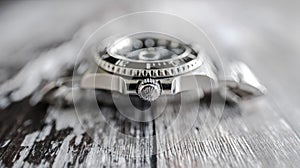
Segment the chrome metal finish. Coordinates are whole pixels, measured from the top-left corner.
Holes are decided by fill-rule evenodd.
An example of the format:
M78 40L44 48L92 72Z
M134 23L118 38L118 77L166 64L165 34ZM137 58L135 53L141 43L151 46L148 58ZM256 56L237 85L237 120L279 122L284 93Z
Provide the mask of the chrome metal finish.
M147 101L153 101L157 99L161 94L161 87L159 83L155 80L150 78L146 78L146 79L139 83L138 87L137 88L137 92L138 96L139 96L143 99Z
M220 86L220 90L221 94L228 99L235 101L250 99L256 97L263 95L266 91L266 88L259 82L257 78L247 65L242 62L233 62L228 65L224 71L224 72L220 73L219 80Z
M154 101L162 95L172 95L186 91L193 90L197 90L204 97L204 93L218 91L227 99L233 101L245 100L263 95L266 89L259 82L248 66L241 62L227 62L223 68L213 66L215 61L202 51L195 52L192 47L172 37L156 33L147 33L145 34L137 34L118 40L104 50L96 51L95 56L96 63L99 68L97 72L92 73L88 72L82 77L79 83L81 88L90 89L98 89L114 91L124 94L134 94L147 101ZM61 88L65 87L56 83L52 83L44 88L45 93L40 93L39 95L44 95L55 88ZM58 90L56 95L67 95L61 94Z
M104 51L96 51L94 56L97 64L103 69L108 72L118 75L132 77L149 77L154 78L178 76L196 69L203 63L202 52L196 53L192 48L175 38L163 34L153 33L140 33L142 34L137 34L123 38L114 43Z

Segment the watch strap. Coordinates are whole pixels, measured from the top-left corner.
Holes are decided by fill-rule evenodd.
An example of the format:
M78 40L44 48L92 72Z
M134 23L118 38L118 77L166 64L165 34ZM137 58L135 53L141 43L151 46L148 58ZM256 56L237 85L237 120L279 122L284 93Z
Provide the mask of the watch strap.
M266 88L259 82L257 78L252 71L245 63L238 61L229 62L220 74L219 75L220 92L225 98L236 102L236 101L243 100L251 99L262 95L266 92Z

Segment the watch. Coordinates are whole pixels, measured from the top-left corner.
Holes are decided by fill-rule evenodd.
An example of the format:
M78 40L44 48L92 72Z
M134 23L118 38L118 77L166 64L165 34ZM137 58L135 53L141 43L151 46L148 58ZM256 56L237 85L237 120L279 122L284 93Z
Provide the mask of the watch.
M88 89L101 89L119 92L123 94L132 94L137 95L142 99L146 101L154 101L163 95L174 95L189 90L197 90L201 92L203 96L208 92L216 91L220 91L221 94L229 99L237 101L241 99L247 99L259 96L263 94L266 89L260 84L255 76L251 71L244 63L236 61L229 61L223 65L227 68L217 67L215 61L207 55L204 50L194 48L190 45L185 43L174 37L159 33L147 32L135 34L118 39L114 41L109 45L101 49L96 49L93 54L98 70L92 73L88 72L81 78L81 87Z
M111 42L103 47L95 47L92 53L93 57L92 66L94 70L88 70L82 77L76 78L65 78L48 85L44 88L41 95L44 95L50 91L55 90L55 94L50 94L54 97L63 97L63 99L67 99L70 88L70 83L77 79L78 87L82 89L86 89L107 90L127 95L137 95L143 100L151 102L155 101L164 95L174 95L186 91L197 90L203 96L211 92L218 92L225 98L232 101L236 101L248 99L263 95L266 89L259 81L247 65L240 61L223 59L222 65L217 60L209 56L204 49L187 44L177 38L161 33L147 32L143 32L120 38ZM69 102L72 101L69 94ZM35 96L39 98L44 96Z

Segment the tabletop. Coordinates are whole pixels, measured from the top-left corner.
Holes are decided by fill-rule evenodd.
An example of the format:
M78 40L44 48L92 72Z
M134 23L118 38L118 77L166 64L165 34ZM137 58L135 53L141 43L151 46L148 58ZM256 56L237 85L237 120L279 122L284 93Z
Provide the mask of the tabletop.
M79 108L54 106L42 103L31 107L29 98L14 103L4 109L0 109L0 167L239 167L300 167L300 131L299 94L300 90L299 67L299 21L298 2L263 2L257 3L229 1L217 3L202 2L184 3L172 1L155 3L151 1L145 5L126 3L119 5L103 2L104 6L90 3L85 9L81 3L73 8L65 9L72 3L62 6L60 1L57 6L45 5L44 11L51 11L60 12L63 19L52 19L46 20L56 26L46 33L32 28L44 29L40 23L45 21L44 16L52 15L33 14L39 18L34 26L28 23L28 29L40 34L32 37L32 33L18 30L27 27L15 26L15 22L1 22L5 31L0 31L2 39L10 41L0 44L5 44L6 54L1 55L1 71L7 66L15 67L15 62L22 60L26 62L33 57L20 57L24 55L32 56L36 53L23 46L23 43L13 39L10 34L18 34L22 31L25 37L42 45L38 49L56 46L40 40L55 37L64 44L76 44L71 39L79 24L75 23L68 25L72 28L69 32L63 29L64 24L59 24L51 21L58 21L72 23L79 19L73 15L81 12L85 14L91 11L97 11L85 17L98 16L108 16L113 7L117 6L117 11L125 10L112 16L117 16L131 12L129 5L134 5L136 9L131 11L155 10L171 13L188 18L207 31L207 35L212 39L221 56L235 56L240 60L246 62L269 91L265 96L238 104L220 102L217 94L215 98L219 101L211 102L205 98L191 104L187 103L181 103L170 104L162 108L143 103L135 104L140 108L146 108L150 114L160 113L154 116L156 120L147 120L141 123L130 119L123 113L124 109L109 103L98 103L100 113L91 113L89 101L79 101ZM65 49L64 45L58 45L53 51L56 60L58 54ZM20 18L20 10L7 10L12 12L11 17ZM102 94L101 99L105 100L111 98L109 94ZM15 48L24 49L15 54ZM32 45L25 38L24 43ZM57 25L61 25L62 29L56 29ZM50 71L45 71L45 76L49 75ZM29 13L36 10L28 9ZM64 13L74 11L68 15ZM8 55L15 56L8 59ZM48 30L48 25L43 27ZM102 10L102 14L97 13Z
M164 114L160 114L155 120L143 122L137 122L130 120L122 115L115 106L108 104L100 104L99 106L104 117L100 118L91 115L86 117L88 124L82 124L74 107L63 108L51 106L41 103L34 107L29 106L28 99L12 105L0 113L1 134L0 145L0 165L7 167L102 167L223 167L297 167L300 163L300 139L296 132L283 116L279 114L278 110L267 97L245 102L238 105L230 103L209 103L205 100L197 107L193 107L189 104L180 106L188 106L187 110L180 112L178 103L164 108ZM96 136L83 126L90 124L98 132ZM183 122L193 123L185 125L177 124L172 125L179 115ZM129 136L120 136L119 132L124 134Z

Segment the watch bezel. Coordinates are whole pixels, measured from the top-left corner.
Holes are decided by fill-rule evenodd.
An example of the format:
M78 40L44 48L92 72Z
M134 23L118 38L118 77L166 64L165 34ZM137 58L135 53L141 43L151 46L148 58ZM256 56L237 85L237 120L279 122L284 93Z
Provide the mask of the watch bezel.
M180 45L182 47L186 47L183 53L174 58L162 60L149 61L139 60L127 59L123 56L119 56L111 53L107 48L101 49L103 50L96 49L94 53L94 58L97 65L104 70L110 73L123 76L132 77L142 78L147 77L155 78L170 77L181 75L192 71L198 68L202 65L204 56L202 56L203 52L199 51L199 52L194 51L190 46L185 44L179 40L174 38ZM151 38L151 36L148 37Z

